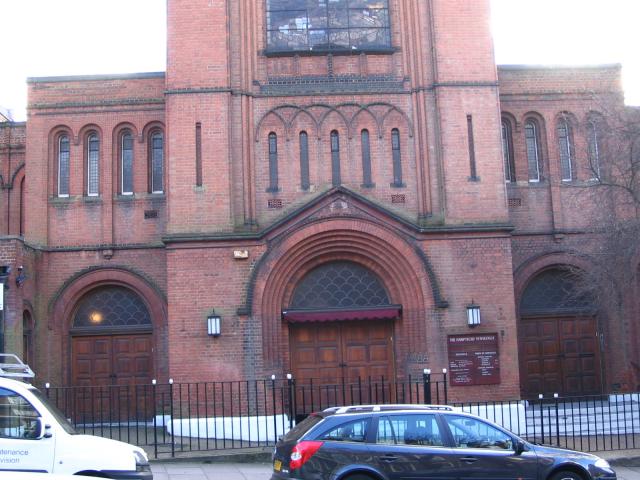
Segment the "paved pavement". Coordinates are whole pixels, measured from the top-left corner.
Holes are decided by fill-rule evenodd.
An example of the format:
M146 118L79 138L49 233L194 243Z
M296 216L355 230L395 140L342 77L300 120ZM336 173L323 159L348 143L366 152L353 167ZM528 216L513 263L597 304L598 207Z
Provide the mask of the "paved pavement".
M154 480L269 480L271 476L271 465L264 463L208 463L204 461L193 460L176 462L166 461L156 461L152 463L152 470L154 474ZM625 461L625 457L617 457L615 468L619 480L640 480L640 457L634 457Z

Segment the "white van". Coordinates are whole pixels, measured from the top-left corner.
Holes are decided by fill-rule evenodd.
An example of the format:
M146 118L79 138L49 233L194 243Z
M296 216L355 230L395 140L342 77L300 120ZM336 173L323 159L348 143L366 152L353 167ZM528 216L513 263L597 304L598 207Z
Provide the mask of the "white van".
M5 376L22 377L34 376L29 367L16 358L14 363L9 367L17 367L21 372L6 373L8 364L0 362L0 472L17 471L45 472L60 474L76 474L114 479L141 480L152 480L153 477L146 453L140 448L126 443L94 436L77 434L71 424L43 393L29 384L8 378Z

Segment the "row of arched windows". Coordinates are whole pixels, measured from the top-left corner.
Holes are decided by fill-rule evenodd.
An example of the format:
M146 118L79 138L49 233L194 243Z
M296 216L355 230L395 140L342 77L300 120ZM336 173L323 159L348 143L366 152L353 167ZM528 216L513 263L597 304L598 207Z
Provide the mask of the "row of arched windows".
M117 151L119 184L118 189L120 195L134 195L134 173L140 169L136 168L135 147L135 134L129 129L124 129L118 135ZM95 131L90 131L84 138L83 148L84 170L84 186L86 197L96 197L100 195L101 140L99 134ZM147 140L148 145L146 159L144 159L148 173L148 192L158 194L164 193L164 135L161 129L154 129L149 132ZM57 138L56 154L57 158L57 196L63 198L70 196L71 162L71 147L70 134L62 133Z
M390 140L391 144L393 177L391 187L404 187L402 173L400 130L394 127L391 131ZM269 185L267 192L275 192L279 191L278 180L278 140L276 132L269 132L268 137ZM362 186L366 188L373 187L371 161L370 135L368 129L362 129L361 134ZM308 135L306 131L300 131L299 136L300 183L302 191L310 189L309 164L309 150ZM332 185L337 186L341 185L340 134L336 129L330 132L331 172Z
M558 160L560 169L561 181L566 182L571 182L577 179L577 169L574 136L575 127L569 115L564 113L557 119L555 127L555 139L557 143ZM540 182L543 178L542 158L543 154L542 133L540 123L535 117L525 119L523 138L527 169L528 181L533 183ZM585 166L590 173L590 178L599 178L602 153L602 146L604 122L599 116L592 115L587 121L585 130L588 160L588 165ZM516 164L514 150L513 122L507 117L502 118L502 147L504 160L505 182L516 182Z

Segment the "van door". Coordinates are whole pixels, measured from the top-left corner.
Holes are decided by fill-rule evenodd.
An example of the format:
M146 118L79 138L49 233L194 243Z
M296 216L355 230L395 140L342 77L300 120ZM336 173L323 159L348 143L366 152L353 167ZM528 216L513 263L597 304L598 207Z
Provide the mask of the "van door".
M22 396L11 389L0 387L0 471L29 471L52 472L54 460L55 447L55 441L53 437L47 438L40 438L40 427L43 421L38 411Z

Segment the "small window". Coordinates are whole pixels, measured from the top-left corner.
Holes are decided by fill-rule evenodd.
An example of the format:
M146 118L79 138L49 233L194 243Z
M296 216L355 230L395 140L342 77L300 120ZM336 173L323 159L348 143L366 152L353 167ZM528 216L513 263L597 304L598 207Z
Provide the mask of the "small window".
M278 192L278 160L277 139L277 135L272 131L268 136L269 169L269 186L267 190L269 192Z
M93 133L87 137L87 196L99 196L99 139L97 134Z
M403 187L402 176L401 154L400 145L400 135L398 129L393 129L391 133L392 154L393 166L393 182L391 186L396 187Z
M150 180L151 178L150 187L151 193L163 193L164 191L163 187L164 157L164 148L163 133L160 131L156 131L151 134L150 141Z
M356 442L365 442L368 428L370 421L368 418L364 418L339 425L340 426L335 427L319 436L318 440L331 441Z
M596 179L600 179L600 172L602 131L600 123L594 119L589 120L587 125L588 143L588 151L589 163L588 167L590 172L591 178Z
M502 149L504 162L505 176L505 181L508 183L516 181L515 172L515 167L513 155L513 146L511 124L506 120L502 120Z
M558 147L559 151L561 171L561 180L565 182L573 181L573 158L572 133L570 124L566 118L563 118L558 121L557 128Z
M495 427L485 422L469 417L456 416L446 415L445 418L454 440L454 446L457 448L477 448L499 450L514 450L513 438Z
M381 418L379 422L376 443L443 447L444 443L435 415L431 414L413 414L411 415L392 415Z
M301 131L299 135L299 142L300 164L301 186L302 190L309 190L310 186L309 165L308 135L305 131Z
M362 159L363 181L363 187L369 188L373 186L372 177L371 167L370 144L370 138L368 130L365 129L361 131L361 153Z
M534 121L530 120L525 123L525 138L528 166L528 170L529 182L539 182L541 178L540 172L539 135L537 125Z
M339 186L341 183L340 160L340 152L339 133L335 130L330 133L331 149L332 183L333 186Z
M267 52L275 53L282 52L340 52L389 50L391 46L388 0L330 0L308 0L304 2L297 0L266 0L267 30Z
M69 136L64 135L59 138L58 145L58 197L69 197L69 184L70 162L70 147Z
M29 439L37 439L39 432L39 415L35 408L24 398L12 390L0 388L0 438Z
M122 135L121 142L121 178L122 176L121 193L124 195L133 195L133 137L131 133L127 131Z

